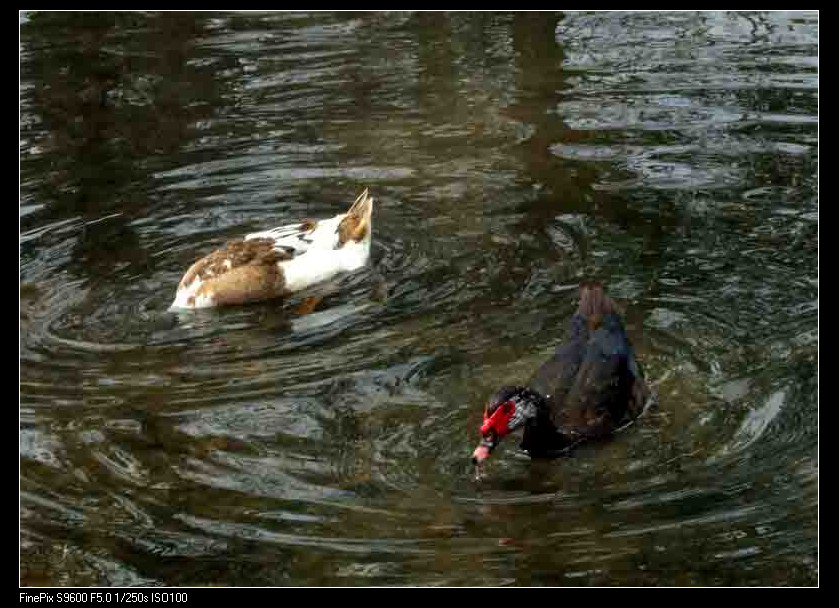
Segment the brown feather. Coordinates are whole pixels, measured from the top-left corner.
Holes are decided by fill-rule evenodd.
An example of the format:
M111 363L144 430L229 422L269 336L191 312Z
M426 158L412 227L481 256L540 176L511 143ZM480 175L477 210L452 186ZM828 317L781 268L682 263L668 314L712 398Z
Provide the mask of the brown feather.
M339 238L338 241L338 248L351 240L358 242L362 241L366 237L370 227L370 221L373 199L368 196L368 190L366 189L356 200L347 213L346 217L340 222L338 229Z
M180 283L180 289L184 289L198 278L203 282L195 296L211 296L217 305L228 304L238 304L257 299L266 299L283 295L284 291L284 279L277 263L291 258L291 254L273 249L273 240L268 238L245 239L231 240L221 248L200 259L189 268Z
M285 280L279 267L275 264L266 264L260 265L250 264L235 268L219 276L208 280L196 291L196 297L204 295L211 297L216 305L236 305L254 301L270 299L285 295Z

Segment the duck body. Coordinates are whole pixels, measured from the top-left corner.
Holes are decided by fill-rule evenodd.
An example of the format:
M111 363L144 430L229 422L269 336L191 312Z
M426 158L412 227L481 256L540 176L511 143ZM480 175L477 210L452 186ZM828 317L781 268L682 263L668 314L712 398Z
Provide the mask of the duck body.
M224 246L195 262L187 271L179 283L171 309L194 309L243 304L286 296L332 278L341 273L351 272L364 266L369 259L372 233L372 200L366 189L346 213L324 220L306 220L293 224L251 234L228 242Z
M608 436L618 428L640 415L649 396L649 390L624 328L623 322L612 300L606 296L601 284L589 283L581 286L579 308L570 321L565 341L556 349L552 357L540 366L525 386L504 386L490 398L485 408L481 442L473 454L473 461L478 464L485 460L503 437L522 426L524 430L521 446L532 457L555 457L584 441Z

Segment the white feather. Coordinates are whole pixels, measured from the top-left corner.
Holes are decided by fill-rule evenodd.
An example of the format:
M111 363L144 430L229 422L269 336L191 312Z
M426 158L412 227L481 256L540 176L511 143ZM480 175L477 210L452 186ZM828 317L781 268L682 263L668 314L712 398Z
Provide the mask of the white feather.
M341 221L345 218L347 214L340 214L330 219L318 221L314 229L308 232L300 229L303 224L298 224L283 226L268 230L247 234L244 239L267 238L274 240L274 248L278 250L291 251L296 254L302 253L311 249L334 249L338 242L338 227Z
M204 294L196 295L203 282L200 277L196 277L192 282L181 289L177 290L175 298L173 302L170 306L170 310L209 308L216 305L211 296Z
M370 238L360 242L349 242L339 249L332 249L312 248L291 260L280 262L279 265L283 271L285 279L285 288L292 292L296 292L333 278L341 273L354 271L365 265L369 257L370 247Z

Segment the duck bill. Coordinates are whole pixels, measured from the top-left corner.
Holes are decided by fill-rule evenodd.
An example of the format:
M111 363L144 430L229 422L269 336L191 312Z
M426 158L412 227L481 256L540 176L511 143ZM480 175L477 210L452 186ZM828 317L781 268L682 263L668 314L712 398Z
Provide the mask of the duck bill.
M484 437L474 451L472 457L472 461L475 466L480 466L484 461L488 459L491 453L498 443L490 437Z

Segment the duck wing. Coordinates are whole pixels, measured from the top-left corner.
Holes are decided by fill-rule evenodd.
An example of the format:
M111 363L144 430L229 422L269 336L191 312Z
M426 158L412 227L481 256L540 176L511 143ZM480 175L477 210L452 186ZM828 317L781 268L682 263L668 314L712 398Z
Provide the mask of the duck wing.
M564 435L582 438L605 435L613 431L621 424L638 416L643 410L649 391L615 303L605 293L603 286L598 283L583 283L580 289L580 299L577 311L571 318L566 339L556 350L554 356L540 367L527 386L545 397L550 423Z
M628 339L620 316L614 312L602 316L599 326L590 330L577 372L564 398L562 410L555 413L556 424L564 432L586 437L596 437L609 434L624 422L638 416L642 411L648 390L632 347Z
M275 249L296 257L310 250L337 250L350 239L359 241L369 234L373 200L366 188L346 213L340 214L328 219L317 220L313 219L305 219L300 222L277 227L272 229L249 234L244 237L246 241L268 239L273 241Z
M292 258L292 254L275 246L275 242L270 238L232 239L222 247L194 263L186 272L179 284L173 308L200 308L225 304L239 304L251 301L271 298L283 295L285 290L285 281L278 263Z
M310 219L306 219L298 223L280 226L269 230L256 232L245 235L244 241L270 241L274 250L287 254L291 259L313 248L319 248L330 249L334 248L338 241L337 228L329 231L329 220L321 221Z
M568 333L565 340L555 351L554 355L539 367L528 383L528 388L535 391L544 397L549 408L551 420L556 424L558 412L561 408L567 394L573 385L577 376L588 347L589 337L589 329L585 316L578 312L574 314L570 321Z

